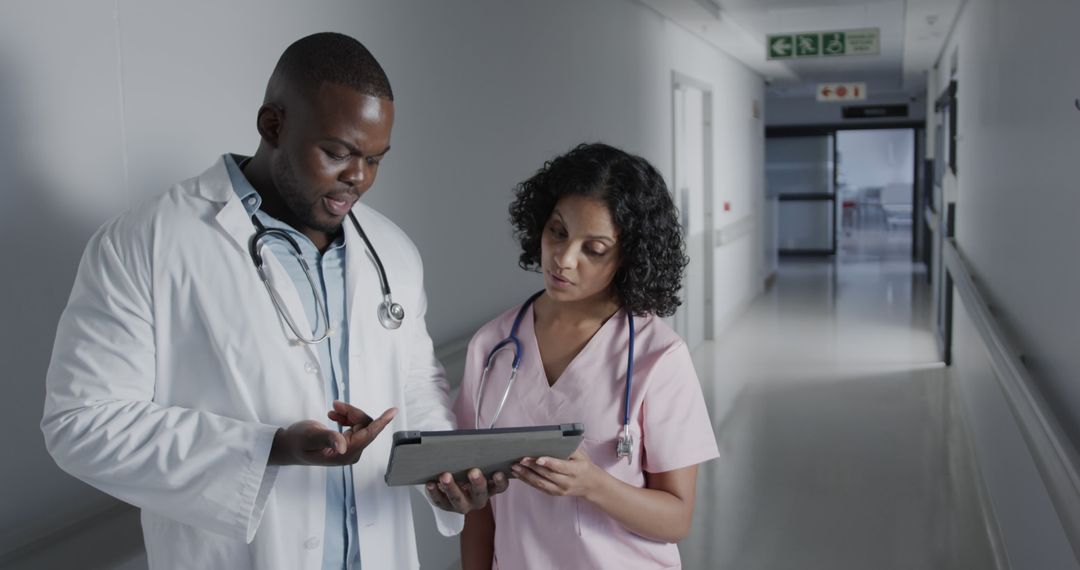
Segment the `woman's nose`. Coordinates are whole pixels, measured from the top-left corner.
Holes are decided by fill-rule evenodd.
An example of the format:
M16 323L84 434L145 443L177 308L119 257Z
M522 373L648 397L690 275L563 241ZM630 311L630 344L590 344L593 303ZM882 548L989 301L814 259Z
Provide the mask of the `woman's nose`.
M554 259L559 268L566 269L573 269L576 265L575 247L568 245L556 250Z

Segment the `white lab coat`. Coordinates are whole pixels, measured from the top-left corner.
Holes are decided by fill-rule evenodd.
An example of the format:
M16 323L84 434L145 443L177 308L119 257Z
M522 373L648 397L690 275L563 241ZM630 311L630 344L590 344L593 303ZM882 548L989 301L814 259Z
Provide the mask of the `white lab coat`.
M267 467L267 459L275 430L301 419L325 419L328 408L316 348L292 342L249 258L248 241L255 229L232 187L222 159L199 177L177 184L161 197L140 206L99 229L86 248L67 308L61 318L49 371L42 428L49 451L62 469L103 491L142 509L142 523L151 569L314 569L322 565L326 469L306 466ZM382 299L377 271L358 233L346 222L350 402L374 416L395 405L399 415L365 452L353 469L362 564L367 569L419 568L408 488L388 488L383 481L393 431L453 428L445 379L426 330L422 267L417 249L399 228L370 208L359 204L353 210L384 262L395 299L408 313L400 330L386 330L378 323L377 308ZM307 324L297 289L268 248L263 248L274 284L297 322ZM460 531L464 517L435 509L440 533L449 536Z

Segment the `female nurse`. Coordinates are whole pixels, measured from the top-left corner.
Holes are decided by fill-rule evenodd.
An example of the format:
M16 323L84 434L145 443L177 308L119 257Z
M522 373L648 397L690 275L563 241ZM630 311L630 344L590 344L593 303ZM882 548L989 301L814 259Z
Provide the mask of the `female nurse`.
M625 569L681 567L676 543L688 534L694 509L697 465L719 455L698 379L685 343L660 317L674 314L686 259L676 210L661 175L645 160L604 144L586 144L554 159L517 187L510 215L521 250L519 265L543 273L544 289L531 303L515 306L481 328L470 341L464 378L455 405L460 428L525 426L576 423L585 424L584 443L566 460L548 457L524 458L512 469L517 481L483 509L469 513L460 539L464 569ZM480 395L481 376L489 351L509 334L519 313L520 362L518 375L506 393L514 351L504 351L494 359ZM627 379L631 343L632 377Z

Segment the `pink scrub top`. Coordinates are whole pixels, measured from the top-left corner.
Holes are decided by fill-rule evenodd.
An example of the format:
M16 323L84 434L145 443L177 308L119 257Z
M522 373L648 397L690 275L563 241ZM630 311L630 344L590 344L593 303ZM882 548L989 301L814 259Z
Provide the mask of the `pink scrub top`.
M630 485L644 487L644 472L664 472L702 463L720 455L701 389L686 343L664 322L655 316L635 317L635 356L631 403L631 428L635 448L631 462L616 457L616 445L623 423L628 337L626 314L621 310L608 320L568 366L553 386L548 385L535 336L533 310L529 307L517 332L522 346L519 373L495 427L531 426L581 422L585 425L584 450L595 464ZM513 479L508 490L490 500L496 526L493 568L511 569L600 569L679 568L681 564L677 545L640 537L582 498L549 496ZM487 353L509 334L518 306L483 326L470 340L464 376L454 407L460 429L473 428L477 390ZM485 385L479 427L487 428L506 387L513 354L503 350L496 359Z

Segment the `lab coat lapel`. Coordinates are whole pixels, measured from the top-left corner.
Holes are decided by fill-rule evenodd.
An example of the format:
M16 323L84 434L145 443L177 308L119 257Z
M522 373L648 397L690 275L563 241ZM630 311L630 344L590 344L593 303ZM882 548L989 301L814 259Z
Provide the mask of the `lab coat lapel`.
M381 284L371 255L352 222L346 217L342 225L346 243L346 307L349 331L349 385L351 403L374 416L393 403L391 389L395 372L385 334L377 319L378 305L382 298ZM388 433L384 433L353 467L357 496L357 516L360 527L370 527L378 522L381 505L377 497L382 485L378 471L386 459L379 454L380 446L387 441ZM360 223L364 223L359 206L353 209ZM368 233L371 239L378 238Z
M228 237L233 244L246 254L248 253L248 242L256 231L242 203L234 190L223 158L219 158L217 162L199 177L196 192L206 198L224 204L215 217L215 221Z

